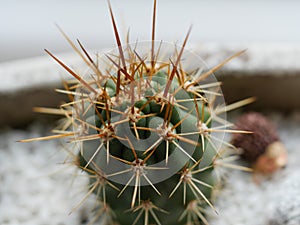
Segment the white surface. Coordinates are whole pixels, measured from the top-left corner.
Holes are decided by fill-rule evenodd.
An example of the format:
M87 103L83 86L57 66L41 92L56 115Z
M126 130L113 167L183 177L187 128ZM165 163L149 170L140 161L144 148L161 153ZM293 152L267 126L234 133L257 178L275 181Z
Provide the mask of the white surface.
M26 144L16 143L17 140L31 137L44 135L39 126L34 126L29 132L23 131L1 131L0 136L0 212L0 225L75 225L80 224L81 210L76 211L69 215L73 207L77 205L80 199L84 196L87 179L79 176L74 180L75 171L72 167L59 165L64 161L66 155L63 151L61 146L56 142L38 142Z
M242 50L247 49L245 54L233 60L226 65L221 69L240 70L247 70L254 73L257 70L281 71L284 70L289 72L294 71L300 71L300 63L298 62L300 58L300 44L276 43L229 44L223 44L211 42L207 42L202 45L190 45L186 48L191 50L203 58L210 68L218 64L235 53ZM26 88L42 86L46 86L52 83L60 83L62 78L71 78L73 77L49 56L45 56L11 61L0 63L0 92L12 92ZM54 54L67 65L72 68L81 75L88 69L81 58L73 52L61 54ZM90 50L90 55L94 56L97 50ZM99 50L98 52L105 52L105 50Z
M37 87L48 86L54 83L56 84L63 79L71 78L63 68L61 67L48 56L43 56L41 57L31 58L0 63L0 78L3 80L0 84L0 92L12 93L18 90L21 90L27 88ZM64 54L61 56L63 61L71 67L75 64L81 64L80 60L72 54Z
M299 26L300 16L299 12L300 2L292 0L281 1L277 0L256 0L252 1L222 0L203 1L193 0L182 1L178 0L159 0L157 8L157 39L168 41L182 41L190 24L194 25L190 42L198 44L204 42L211 41L224 43L281 42L300 43L300 31ZM88 48L99 49L106 47L110 48L115 43L106 1L100 0L67 0L63 1L55 0L29 0L25 1L15 0L6 1L0 0L0 51L0 61L44 55L43 49L46 48L55 52L64 52L70 49L54 24L58 23L73 39L79 38ZM142 40L149 40L151 27L152 0L129 0L123 1L111 0L118 24L119 29L123 37L128 27L130 27L133 42L137 39Z
M224 44L213 42L208 42L201 45L195 45L192 49L203 58L207 62L210 67L212 67L218 64L239 51L246 50L244 54L232 60L221 69L238 70L242 71L245 70L249 72L249 75L255 74L256 70L275 71L274 75L277 75L276 72L287 71L287 72L296 71L300 71L300 65L298 62L300 58L300 43L278 43L272 42L266 43L262 42L250 43L228 43Z
M55 142L14 143L20 139L45 135L41 126L33 126L29 132L23 131L1 131L0 136L0 179L1 183L0 190L0 225L7 225L80 225L80 218L83 211L89 212L91 203L70 215L67 215L85 193L86 180L81 175L75 179L75 183L71 186L75 171L60 164L65 159L65 155L60 146ZM271 218L278 216L274 214L277 207L294 202L300 204L300 171L299 160L300 154L299 150L300 142L300 112L287 116L276 114L268 115L277 126L281 137L289 152L289 162L286 169L276 174L272 179L263 181L258 185L253 182L251 174L235 171L230 171L227 185L215 203L220 216L213 216L210 220L211 225L267 225L267 221ZM295 225L300 223L288 223L285 225Z

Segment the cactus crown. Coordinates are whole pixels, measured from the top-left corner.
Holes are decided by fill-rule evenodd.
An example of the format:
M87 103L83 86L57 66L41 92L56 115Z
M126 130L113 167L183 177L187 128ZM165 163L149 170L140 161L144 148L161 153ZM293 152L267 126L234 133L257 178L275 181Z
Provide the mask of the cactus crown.
M225 132L233 132L226 129L228 125L224 115L226 111L218 99L223 100L219 82L214 79L213 73L231 59L243 53L243 51L236 54L210 70L206 69L204 63L199 57L185 49L191 28L188 32L182 46L155 41L155 29L156 1L154 0L152 41L122 45L110 3L109 8L116 40L118 47L102 56L91 57L79 41L80 51L63 32L62 32L76 52L80 55L89 68L85 75L79 75L47 50L45 51L75 78L75 82L65 82L65 90L60 91L70 96L70 102L62 105L60 109L65 118L58 134L49 138L72 136L71 141L76 142L77 160L76 164L90 176L90 190L87 194L95 193L99 200L97 218L104 224L136 225L141 224L148 225L152 224L163 225L184 224L188 225L206 223L204 208L208 206L215 210L211 202L212 191L216 183L214 173L216 159L220 158L219 146L216 142L221 142ZM231 107L250 103L251 98Z

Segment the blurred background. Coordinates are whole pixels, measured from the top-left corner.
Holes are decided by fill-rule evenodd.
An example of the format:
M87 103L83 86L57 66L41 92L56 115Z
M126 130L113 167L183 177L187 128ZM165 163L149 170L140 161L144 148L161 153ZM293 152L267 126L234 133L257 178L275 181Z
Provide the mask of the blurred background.
M44 52L45 48L62 58L69 66L83 61L79 58L69 57L72 53L59 55L59 53L74 52L59 31L55 24L59 25L74 42L78 38L86 48L95 50L110 49L116 45L106 0L0 0L0 163L0 224L6 225L59 224L72 225L85 221L88 208L74 212L71 216L67 216L70 211L84 196L78 195L85 187L86 183L78 180L77 190L66 188L72 171L65 173L57 173L65 157L62 151L53 151L62 148L61 143L47 142L35 142L27 145L15 142L17 140L48 135L48 131L52 128L55 117L35 114L32 110L33 106L56 107L64 100L65 95L57 93L53 89L60 87L62 77L71 77ZM267 224L268 218L278 207L283 202L296 202L299 210L299 199L300 173L299 163L300 109L300 62L300 0L157 0L157 16L156 39L182 43L190 24L193 28L187 47L204 50L205 61L210 65L215 65L239 50L247 48L247 53L231 62L228 66L217 72L216 77L223 83L222 90L228 103L253 96L257 97L257 102L252 104L250 109L272 112L267 114L278 125L281 136L289 151L291 162L283 174L261 186L257 186L250 177L237 171L233 175L227 190L216 206L222 209L218 220L211 225L238 224L248 225ZM129 27L132 42L151 39L151 24L153 0L111 0L121 37L124 37ZM18 131L9 128L24 128L28 130Z
M300 1L292 0L281 1L269 0L240 1L236 0L190 0L186 1L178 0L158 0L157 23L157 39L163 39L167 41L182 41L189 26L193 23L193 28L189 43L198 44L202 42L233 43L257 42L262 43L300 43L300 31L299 26L300 16L299 12L300 6ZM0 0L0 62L36 56L45 55L44 47L56 53L72 51L62 36L55 25L57 23L69 36L73 40L79 39L87 48L94 49L110 48L115 44L106 0L28 0L24 1L18 0ZM131 41L150 39L152 4L152 0L129 0L125 1L111 0L120 32L125 35L130 24Z

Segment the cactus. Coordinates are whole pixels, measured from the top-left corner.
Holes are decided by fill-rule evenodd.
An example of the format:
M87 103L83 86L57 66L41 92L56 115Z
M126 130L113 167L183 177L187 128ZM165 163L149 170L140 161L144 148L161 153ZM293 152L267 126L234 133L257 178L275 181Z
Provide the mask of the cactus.
M219 150L225 132L243 132L226 129L229 125L224 116L226 112L219 83L213 78L213 73L227 62L243 53L243 51L237 53L212 69L207 70L202 60L196 55L185 49L191 28L188 32L182 46L155 41L155 27L156 1L154 0L153 20L151 41L130 44L122 45L111 6L109 6L114 32L118 48L99 56L93 57L87 52L82 44L78 41L80 49L62 32L76 52L80 55L89 68L86 74L78 74L50 52L45 51L75 78L75 82L65 82L65 90L59 90L70 97L70 102L62 105L59 112L66 116L63 124L54 136L34 139L39 140L71 136L70 142L76 143L77 166L88 174L90 183L88 192L83 201L93 192L99 200L96 219L106 225L115 224L125 225L152 224L163 225L184 224L188 225L206 223L205 211L206 205L216 211L211 201L212 193L216 184L214 172L214 161L220 158ZM253 99L248 99L228 107L232 108L249 103ZM49 112L41 108L37 111Z
M241 157L246 161L252 164L254 171L258 174L263 174L269 176L280 169L284 168L287 163L287 152L285 147L281 141L278 134L276 129L272 123L263 115L259 113L255 112L249 112L241 116L237 121L235 127L236 129L249 130L253 131L253 135L235 134L232 137L232 142L235 147L242 149Z

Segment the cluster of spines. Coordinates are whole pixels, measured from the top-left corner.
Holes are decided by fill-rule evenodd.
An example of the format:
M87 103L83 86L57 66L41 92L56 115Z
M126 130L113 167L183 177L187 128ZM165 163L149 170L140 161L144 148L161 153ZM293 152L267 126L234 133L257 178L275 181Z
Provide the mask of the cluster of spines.
M189 158L186 165L178 172L178 181L172 189L168 197L171 198L180 188L182 192L182 204L186 207L178 219L180 221L186 220L186 224L196 224L200 220L207 223L203 214L203 201L215 210L211 202L198 185L213 189L213 186L199 179L195 175L223 164L218 162L222 156L214 142L215 141L223 142L210 134L214 132L244 132L227 129L231 125L224 121L218 115L242 105L250 103L254 99L248 99L226 107L214 107L214 99L209 101L205 96L206 92L218 96L219 82L199 86L200 82L206 79L226 63L235 57L241 55L244 51L239 52L213 68L203 73L196 71L188 75L181 67L181 58L191 30L189 30L182 46L179 50L174 50L175 60L168 63L157 64L160 48L155 53L154 49L156 4L154 0L152 38L150 54L150 63L128 44L126 49L122 46L111 7L109 7L118 48L118 55L106 55L107 61L106 71L101 71L97 61L96 63L78 40L81 52L70 39L62 32L75 51L78 53L94 74L90 79L85 79L74 71L51 53L46 50L48 54L72 75L78 81L64 84L65 90L57 90L70 96L70 102L61 105L59 110L36 108L40 112L63 114L66 119L60 130L54 130L57 134L48 137L33 139L40 140L74 136L71 140L80 144L92 140L101 140L101 143L92 156L87 160L82 151L75 164L89 174L91 182L89 191L82 202L92 193L96 193L101 201L101 209L97 215L101 217L106 214L105 218L112 220L116 216L107 203L107 196L106 189L109 188L119 192L118 197L122 195L131 182L134 182L131 200L130 211L138 215L132 224L137 224L143 215L144 224L154 223L163 225L156 213L169 213L155 205L151 199L141 200L141 179L144 178L157 195L161 195L160 191L147 176L146 170L157 170L164 169L152 167L148 161L155 152L158 145L161 141L165 141L165 160L167 165L169 154L169 143L173 144ZM140 131L155 132L161 137L142 154L138 154L127 136L118 136L114 131L116 126L127 122L131 124L134 135L138 140ZM110 157L129 165L130 169L109 174L105 174L93 160L105 144L107 164ZM133 160L128 160L114 154L109 144L113 138L127 142L130 147L128 151ZM178 134L173 131L185 121L190 114L196 115L197 132ZM164 113L162 126L157 129L138 125L138 121L162 112ZM190 155L174 140L180 140L196 147L200 146L201 154L196 159ZM215 152L207 166L201 168L199 165L203 159L202 155L205 151L206 142L208 142ZM110 181L111 177L130 172L132 176L122 188ZM175 124L169 126L173 112L175 106L187 110L185 115ZM155 89L151 86L151 82L154 77L159 75L162 70L167 82L161 87ZM141 113L154 101L160 107L156 113ZM178 100L173 96L181 90L191 94L192 98ZM100 125L89 123L86 119L91 110L100 121ZM131 107L122 111L117 109L125 101L131 102ZM111 112L120 115L124 120L111 121ZM199 143L184 137L196 134L200 137ZM194 108L189 110L183 106L184 101L194 103ZM146 89L150 89L154 92L146 98L141 92ZM224 124L217 127L210 127L212 119ZM187 202L187 188L196 199ZM175 80L178 86L171 91L171 87ZM70 131L70 126L74 126L74 131ZM205 89L215 88L213 92ZM237 167L222 163L228 167ZM89 130L93 130L93 134L89 134ZM140 107L135 107L138 101ZM234 147L226 143L230 147Z

